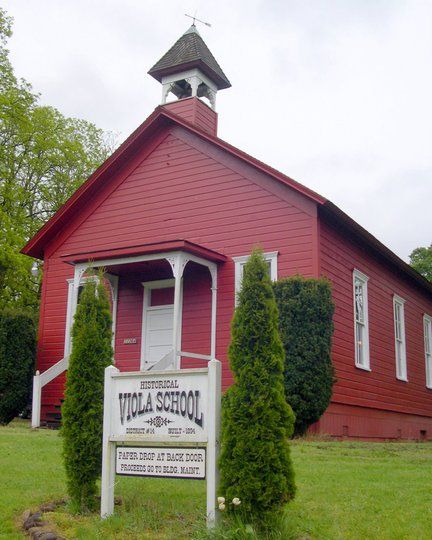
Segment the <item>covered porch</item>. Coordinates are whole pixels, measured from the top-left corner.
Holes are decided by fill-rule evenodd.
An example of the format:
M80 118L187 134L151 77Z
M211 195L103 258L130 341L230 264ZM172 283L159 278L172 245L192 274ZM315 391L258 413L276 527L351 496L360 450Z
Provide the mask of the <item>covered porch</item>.
M116 250L63 255L63 261L74 266L74 276L69 280L65 337L64 358L34 378L32 426L37 428L40 424L41 398L43 386L68 369L71 346L71 329L79 298L79 292L87 279L93 279L90 271L102 268L111 296L114 360L116 367L122 371L157 370L180 369L184 367L199 367L216 356L217 273L219 265L225 263L225 256L203 246L184 240L174 240Z

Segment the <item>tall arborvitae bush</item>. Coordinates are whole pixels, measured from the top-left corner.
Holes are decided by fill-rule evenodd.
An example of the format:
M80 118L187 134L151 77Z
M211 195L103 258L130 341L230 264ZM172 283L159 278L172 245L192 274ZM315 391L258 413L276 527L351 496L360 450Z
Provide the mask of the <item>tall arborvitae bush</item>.
M296 416L295 435L303 435L310 425L317 421L329 405L334 381L334 371L330 355L333 324L332 320L334 309L331 293L331 283L324 278L316 279L296 276L280 280L273 285L279 312L279 329L285 351L285 388L286 398Z
M228 511L237 513L243 520L265 526L271 523L272 519L295 494L294 474L290 456L289 439L293 430L294 416L285 399L283 382L284 352L278 332L278 313L266 263L260 251L254 251L244 267L242 285L231 328L232 340L229 349L230 366L234 377L234 383L227 391L223 399L222 412L222 445L219 465L221 478L220 495L226 498ZM242 501L238 507L229 503L235 497Z
M36 334L34 321L28 314L6 311L0 314L0 424L7 424L16 416L23 411L29 399L31 392L31 386L35 360L36 342Z
M72 330L72 349L66 383L65 398L62 408L62 417L63 453L67 479L67 485L73 511L82 513L94 510L96 506L97 481L101 471L104 382L104 369L112 362L113 352L111 343L112 335L112 324L108 294L103 283L103 276L99 275L98 284L92 279L87 280L80 297Z

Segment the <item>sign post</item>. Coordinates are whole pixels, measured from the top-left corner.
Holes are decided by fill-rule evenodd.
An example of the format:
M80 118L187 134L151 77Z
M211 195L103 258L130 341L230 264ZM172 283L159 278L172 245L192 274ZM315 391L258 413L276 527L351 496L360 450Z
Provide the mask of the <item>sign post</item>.
M208 413L209 419L208 426L207 463L207 503L206 507L207 527L211 528L215 526L218 514L216 513L217 497L217 492L219 477L217 462L220 445L220 424L221 402L221 366L219 361L215 360L211 360L208 365Z
M154 372L150 371L122 373L112 365L105 369L102 469L101 490L101 517L105 518L113 513L115 474L125 475L198 479L207 479L207 527L214 527L217 518L216 505L218 480L217 463L219 447L221 387L221 363L213 358L206 368Z

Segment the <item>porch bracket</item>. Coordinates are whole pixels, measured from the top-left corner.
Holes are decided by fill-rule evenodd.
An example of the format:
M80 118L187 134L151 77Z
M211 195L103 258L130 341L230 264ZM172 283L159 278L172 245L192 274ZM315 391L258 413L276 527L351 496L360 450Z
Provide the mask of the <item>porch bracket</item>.
M76 265L74 271L74 289L77 290L80 284L82 278L84 274L88 267L88 265L83 263Z
M73 288L72 305L70 322L70 326L73 326L74 317L76 312L78 301L78 292L80 284L84 274L89 266L87 263L82 263L75 266L74 273ZM68 352L70 353L70 349Z

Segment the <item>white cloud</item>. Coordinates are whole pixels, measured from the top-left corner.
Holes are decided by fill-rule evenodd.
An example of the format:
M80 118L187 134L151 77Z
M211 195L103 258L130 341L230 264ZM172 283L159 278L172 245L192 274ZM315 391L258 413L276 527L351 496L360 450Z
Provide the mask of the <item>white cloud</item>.
M379 0L250 1L200 2L198 16L213 23L213 29L201 28L200 32L233 84L233 88L219 94L218 103L220 136L328 197L404 259L414 247L429 244L432 239L432 215L430 208L432 197L432 81L431 60L432 38L432 3L413 0L398 2ZM86 118L107 129L127 135L159 104L160 87L145 73L185 30L190 22L183 14L195 12L196 1L115 0L37 0L4 0L3 5L15 19L15 34L10 45L13 62L19 75L26 77L42 95L44 102L56 106L65 114Z

